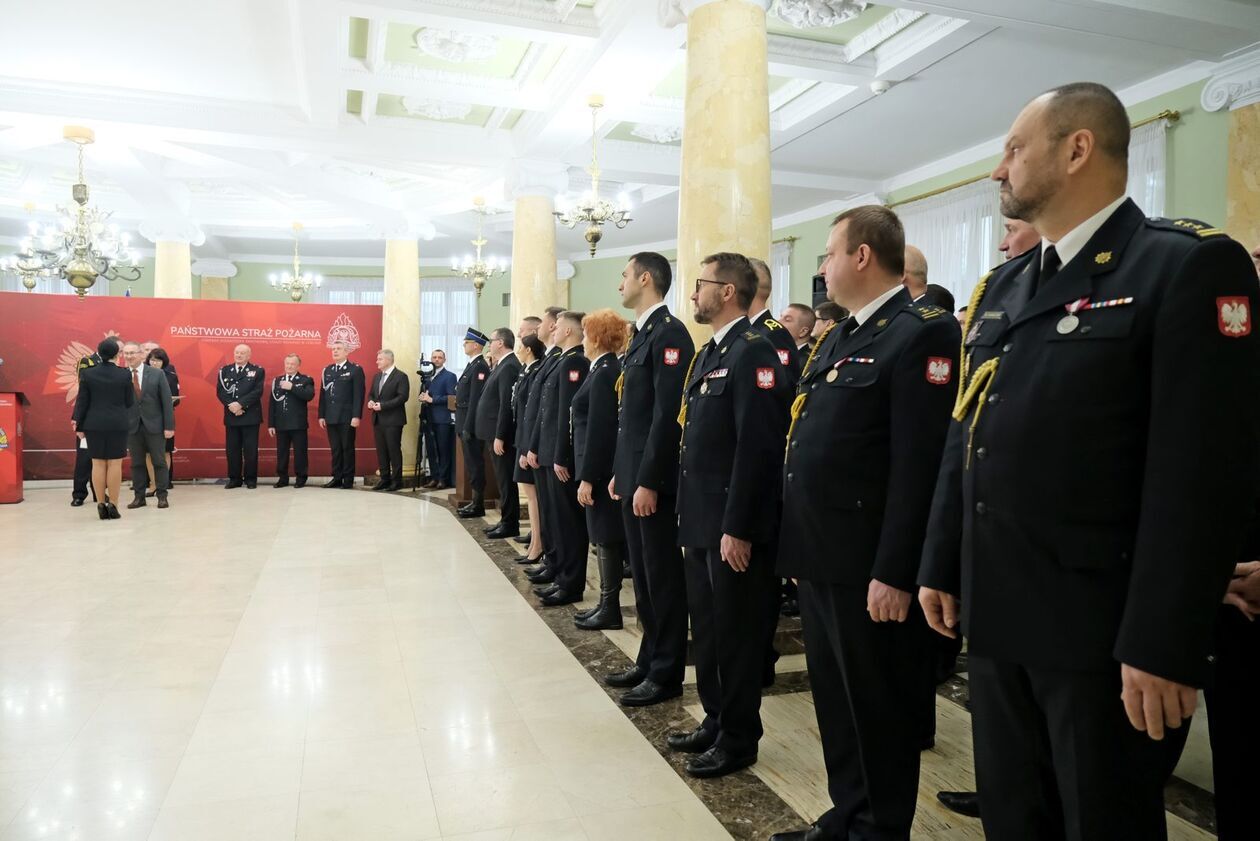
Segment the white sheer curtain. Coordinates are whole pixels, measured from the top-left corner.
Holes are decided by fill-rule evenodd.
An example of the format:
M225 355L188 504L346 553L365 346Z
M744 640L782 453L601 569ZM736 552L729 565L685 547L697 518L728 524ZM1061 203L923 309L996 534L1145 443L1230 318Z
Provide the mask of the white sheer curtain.
M421 289L420 312L420 344L422 353L427 359L434 349L443 349L447 357L447 368L457 375L461 373L467 361L462 349L467 328L478 324L477 298L471 280L460 278L422 278L420 282Z
M1161 119L1133 130L1129 150L1129 178L1126 192L1148 217L1164 216L1166 211L1166 136L1168 121Z
M383 277L343 276L324 276L322 285L311 291L310 300L314 303L353 305L361 304L370 305L380 305L383 301Z
M905 228L906 243L922 249L928 264L928 281L946 287L961 307L967 301L976 282L992 267L1002 261L997 248L1003 234L997 183L986 179L936 196L900 206L897 210Z
M694 277L687 280L679 277L677 261L672 259L669 263L670 267L672 280L667 302L670 311L676 315L683 312L688 299L694 290Z
M768 305L771 317L777 319L791 301L790 281L791 277L791 261L794 243L790 241L772 243L768 264L771 270L772 286L772 292Z

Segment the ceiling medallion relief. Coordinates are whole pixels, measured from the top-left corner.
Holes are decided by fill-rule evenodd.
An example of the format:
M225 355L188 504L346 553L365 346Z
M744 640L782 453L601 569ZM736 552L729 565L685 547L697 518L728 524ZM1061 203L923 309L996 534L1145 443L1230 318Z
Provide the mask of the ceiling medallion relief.
M454 103L414 97L403 97L401 103L404 110L409 114L435 120L457 120L467 118L472 110L472 105L467 103Z
M797 29L826 28L836 26L851 20L866 10L870 4L861 0L777 0L772 11L777 17Z
M495 57L499 47L498 39L491 35L463 33L445 29L426 27L416 32L414 39L416 49L432 57L454 63L466 63L487 61Z
M639 137L654 143L667 144L679 141L682 137L682 128L675 126L667 126L644 124L636 124L631 133L634 137Z

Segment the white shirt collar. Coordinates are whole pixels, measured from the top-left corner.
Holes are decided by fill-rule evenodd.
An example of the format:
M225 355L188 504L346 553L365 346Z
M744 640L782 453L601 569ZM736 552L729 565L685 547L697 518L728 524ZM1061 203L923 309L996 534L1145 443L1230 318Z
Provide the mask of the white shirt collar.
M893 297L903 290L904 286L900 283L893 286L881 295L856 312L853 316L857 325L859 327L871 317L886 303Z
M382 373L384 377L388 377L394 371L396 366L390 366L389 368L385 369Z
M1066 266L1076 257L1089 241L1127 198L1121 196L1095 214L1061 237L1057 243L1052 243L1046 238L1042 237L1042 266L1044 266L1044 258L1047 248L1053 244L1059 257L1061 266Z
M595 359L590 362L592 370L596 364L603 358L612 354L610 353L612 352L606 351L598 355Z
M636 319L637 330L643 330L650 316L657 310L666 306L666 302L662 301L653 305L646 310Z
M736 318L718 330L714 332L713 342L715 347L720 346L725 337L735 325L746 319Z
M750 314L748 317L751 324L756 324L763 314L769 313L768 307L754 314Z

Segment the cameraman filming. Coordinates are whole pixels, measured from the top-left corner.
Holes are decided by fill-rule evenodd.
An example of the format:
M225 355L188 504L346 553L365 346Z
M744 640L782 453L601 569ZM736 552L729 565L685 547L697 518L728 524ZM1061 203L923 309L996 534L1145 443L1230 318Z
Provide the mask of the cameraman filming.
M430 458L431 471L429 481L423 486L428 489L442 489L454 487L455 450L454 417L446 399L456 393L457 378L453 373L445 369L446 353L439 349L431 353L433 370L427 378L421 370L422 386L419 398L422 403L422 411L427 411L428 425L432 432Z

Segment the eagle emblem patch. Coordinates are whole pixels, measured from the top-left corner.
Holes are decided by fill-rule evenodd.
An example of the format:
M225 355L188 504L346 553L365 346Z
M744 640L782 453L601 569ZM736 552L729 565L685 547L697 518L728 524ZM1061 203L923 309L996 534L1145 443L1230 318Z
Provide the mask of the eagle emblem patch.
M568 378L571 383L575 383L578 382L581 373L577 370L572 370L568 372Z
M775 370L772 368L756 368L756 383L758 388L766 390L774 388L775 384Z
M950 359L941 357L929 357L926 367L926 378L929 383L936 385L946 385L951 381L952 373L952 363Z
M477 376L478 381L484 381L486 377L485 373L483 372L479 372Z
M777 349L777 353L780 361L782 365L787 366L789 363L790 357L789 352L785 349Z
M678 348L665 348L663 359L665 365L671 366L675 366L679 364L680 356L680 352Z
M1251 331L1251 324L1248 298L1244 296L1235 297L1217 297L1218 328L1223 336L1234 338L1239 338L1249 335Z

